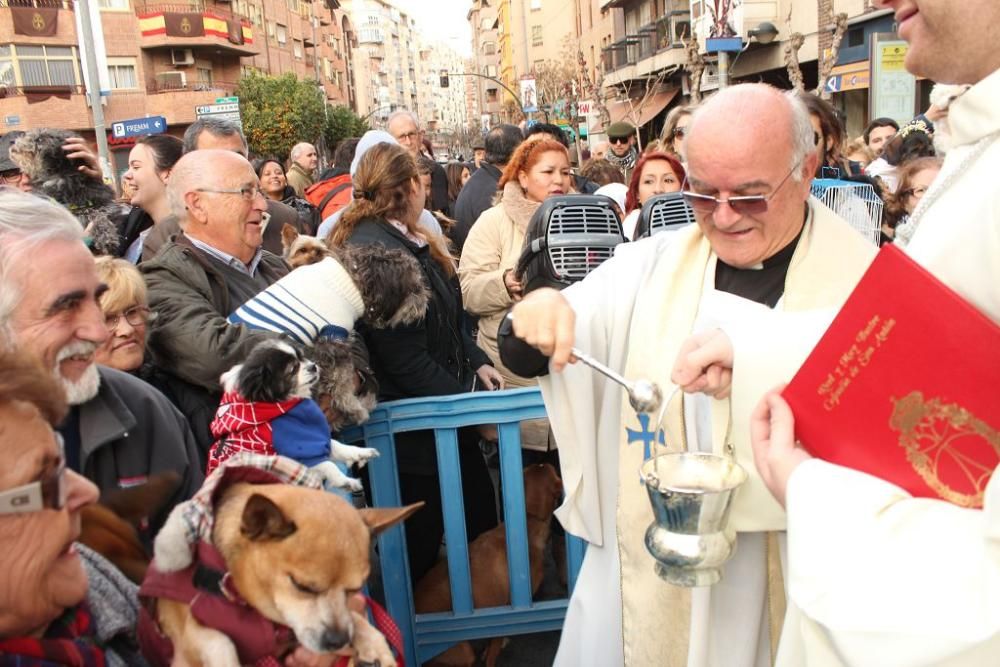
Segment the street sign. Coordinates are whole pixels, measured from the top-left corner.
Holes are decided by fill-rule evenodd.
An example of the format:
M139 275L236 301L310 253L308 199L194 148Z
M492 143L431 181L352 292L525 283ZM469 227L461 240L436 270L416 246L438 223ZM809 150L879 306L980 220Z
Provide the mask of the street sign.
M21 122L21 117L18 115L7 115L4 120L6 125L19 125Z
M229 121L237 125L242 129L242 122L238 102L224 102L211 105L202 105L196 106L196 114L197 118L208 117Z
M216 104L238 103L240 98L233 96L231 97L222 97L216 98Z
M831 93L836 93L841 92L842 84L842 75L835 75L829 77L826 84L826 90Z
M165 118L161 116L150 116L152 117L141 118L112 123L112 136L115 138L121 138L157 134L165 132L167 128L167 123Z

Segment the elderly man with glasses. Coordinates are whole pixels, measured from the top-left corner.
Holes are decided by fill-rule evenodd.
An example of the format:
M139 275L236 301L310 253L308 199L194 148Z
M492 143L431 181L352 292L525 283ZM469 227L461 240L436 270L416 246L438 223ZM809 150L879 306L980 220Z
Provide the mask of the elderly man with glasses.
M560 455L567 500L556 514L568 531L590 542L570 604L556 664L768 666L785 610L781 563L785 516L754 469L748 427L753 406L772 385L769 378L752 378L730 397L685 396L669 401L662 424L654 425L634 411L619 386L598 379L582 364L569 365L574 344L629 378L646 377L669 390L672 366L690 336L737 318L766 318L773 308L788 311L837 307L844 302L877 250L856 231L809 195L817 160L808 113L800 101L764 84L745 84L724 89L694 113L685 142L689 179L682 188L698 222L679 232L620 247L618 253L581 282L561 292L542 288L524 297L501 327L501 359L516 373L527 376L553 372L539 380ZM656 450L655 443L732 457L751 475L733 503L729 526L737 532L737 553L725 567L721 584L693 589L675 587L658 577L643 536L654 517L638 470Z
M241 305L289 272L283 259L261 248L268 205L252 166L243 156L230 150L206 149L187 153L175 164L166 190L173 213L177 216L182 232L161 248L155 258L140 264L148 285L149 305L159 316L149 336L149 348L154 365L181 381L200 397L201 411L187 416L196 430L210 421L221 396L220 375L245 359L251 348L264 338L277 335L230 324L226 318Z
M639 151L635 144L637 140L635 126L624 121L611 124L607 129L608 141L608 149L604 156L609 161L621 170L627 184L639 156Z

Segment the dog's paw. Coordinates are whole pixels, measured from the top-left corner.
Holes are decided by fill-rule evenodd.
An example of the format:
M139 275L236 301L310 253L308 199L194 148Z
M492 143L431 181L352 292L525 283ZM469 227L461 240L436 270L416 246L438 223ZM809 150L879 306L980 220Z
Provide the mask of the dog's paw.
M333 461L327 461L316 465L310 469L320 475L327 487L349 490L353 492L362 490L363 486L360 480L347 476Z
M362 615L352 612L354 623L354 631L352 647L355 651L355 664L359 667L396 667L396 660L384 636L373 627L369 623Z
M330 457L332 460L350 464L356 464L363 468L365 463L375 457L379 456L379 452L373 448L360 447L347 445L332 439Z

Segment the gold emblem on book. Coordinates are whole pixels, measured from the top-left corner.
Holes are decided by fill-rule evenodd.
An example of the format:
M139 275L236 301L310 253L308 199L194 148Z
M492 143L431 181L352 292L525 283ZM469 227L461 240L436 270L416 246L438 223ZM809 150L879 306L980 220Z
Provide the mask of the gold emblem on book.
M1000 433L964 408L936 397L925 400L922 392L914 391L900 399L892 398L894 408L890 418L890 428L900 433L899 442L906 452L907 460L928 486L942 498L961 507L981 507L983 505L985 490L998 460L1000 460ZM985 465L977 461L987 460L990 453L995 457L992 465ZM988 456L973 457L969 451L979 450Z

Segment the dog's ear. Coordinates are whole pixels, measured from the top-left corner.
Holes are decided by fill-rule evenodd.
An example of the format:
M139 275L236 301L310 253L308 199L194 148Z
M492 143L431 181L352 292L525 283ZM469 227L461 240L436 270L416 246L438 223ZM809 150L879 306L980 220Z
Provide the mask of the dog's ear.
M287 257L292 244L299 236L298 232L294 227L294 226L285 222L281 230L281 239L285 257Z
M252 541L279 541L294 533L297 529L296 524L285 516L279 507L270 499L263 495L254 493L248 500L243 511L241 523L241 535Z
M368 508L359 510L365 523L369 526L372 535L376 535L395 524L404 520L424 506L424 502L422 501L404 507L394 508Z

